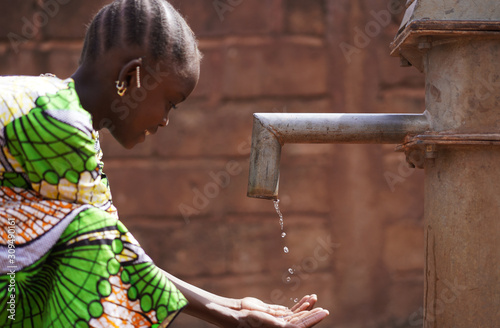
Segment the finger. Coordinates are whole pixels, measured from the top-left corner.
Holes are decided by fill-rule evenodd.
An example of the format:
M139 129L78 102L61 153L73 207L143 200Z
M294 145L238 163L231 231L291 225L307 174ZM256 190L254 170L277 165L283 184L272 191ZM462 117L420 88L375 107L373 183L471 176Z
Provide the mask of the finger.
M281 316L288 315L292 312L288 308L284 306L271 304L267 304L255 298L249 297L242 299L241 307L242 309L258 311L268 313L274 315L279 315Z
M312 310L316 304L318 299L317 296L318 295L313 294L311 295L310 295L307 301L308 304L309 302L309 308L308 306L307 310Z
M297 322L306 317L322 310L321 308L316 308L310 311L303 311L294 313L290 316L286 317L285 320L291 322Z
M296 324L300 327L307 328L315 326L317 324L327 317L330 313L326 310L322 310L312 314L302 319L300 323Z
M289 322L301 328L307 328L312 327L321 321L329 315L329 311L319 308L317 308L311 311L307 312L306 312L293 318L294 319L289 321Z
M317 303L318 297L316 294L313 294L310 296L309 303L311 303L311 305L315 305L316 301Z
M313 309L316 304L318 300L318 299L317 295L313 294L312 295L311 294L307 300L307 302L308 302L310 306L309 305L309 310Z
M308 301L308 300L310 297L310 295L305 295L307 296L301 297L303 298L290 309L290 310L294 312L298 310L302 305L303 304Z
M270 315L263 312L256 311L258 312L249 312L242 322L238 327L281 327L284 325L279 325L279 321L277 321L277 319Z
M305 311L298 313L294 314L288 321L295 323L299 323L303 321L305 319L318 313L320 313L326 311L327 313L329 312L321 308L316 308L310 311Z
M301 312L310 310L310 304L309 302L305 302L295 311L297 312Z
M302 298L301 301L294 305L295 306L290 309L294 312L308 310L312 310L317 302L317 295L313 294L311 295L307 295ZM306 303L308 303L308 307L304 308L303 305Z
M288 308L283 306L277 305L269 305L266 310L265 312L274 316L279 317L284 317L292 315L294 313Z

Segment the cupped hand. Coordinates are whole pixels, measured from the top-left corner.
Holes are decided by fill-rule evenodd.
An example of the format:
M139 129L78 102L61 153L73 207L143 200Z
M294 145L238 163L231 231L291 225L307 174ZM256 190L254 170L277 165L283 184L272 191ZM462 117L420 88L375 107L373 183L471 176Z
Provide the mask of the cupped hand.
M238 312L238 320L239 324L238 328L254 327L255 328L274 328L278 327L291 328L305 328L312 327L329 315L328 311L321 308L313 308L317 301L317 295L306 295L290 309L286 307L278 305L269 305L255 298L248 297L241 300L241 308Z

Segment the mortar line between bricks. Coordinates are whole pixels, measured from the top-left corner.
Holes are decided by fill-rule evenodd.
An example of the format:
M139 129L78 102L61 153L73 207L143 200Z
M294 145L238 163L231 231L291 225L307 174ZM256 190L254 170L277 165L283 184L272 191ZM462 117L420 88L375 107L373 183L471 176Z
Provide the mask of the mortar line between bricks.
M213 157L204 157L202 156L189 158L183 157L149 157L145 158L133 157L104 157L104 162L107 169L111 168L124 167L123 162L125 159L127 162L127 167L133 168L134 167L141 167L145 168L152 167L175 168L190 168L203 167L207 164L215 164L213 163L225 164L230 161L239 161L248 160L248 155L233 155L235 156Z
M251 278L254 277L259 277L265 280L269 280L269 274L276 274L276 277L280 278L284 270L274 270L266 269L261 271L255 272L238 272L227 270L227 272L221 273L212 274L208 273L201 273L193 275L185 274L178 276L182 279L186 278L191 279L197 279L211 281L215 279L222 278L226 278L237 279L243 277ZM331 274L331 269L330 265L320 269L319 268L312 273L307 273L311 275L326 274ZM267 273L266 277L262 276Z
M250 218L251 221L255 220L259 221L264 220L275 220L277 216L275 212L271 211L274 209L271 202L269 202L269 206L270 212L268 213L257 213L258 217L256 219L256 213L229 211L225 213L225 216L230 217L236 217L236 216L240 219L248 220ZM308 216L315 220L328 220L328 216L331 212L311 211L297 211L291 210L284 208L283 211L286 211L286 216L291 219L294 217L303 216Z
M230 96L226 96L221 98L221 105L227 104L227 102L243 103L248 102L254 102L258 99L259 102L270 101L280 102L287 103L292 103L295 101L313 101L330 100L330 93L320 93L304 95L299 95L295 94L289 97L285 95L272 95L252 96L240 97Z
M198 41L201 50L208 49L231 46L264 46L276 44L276 42L288 43L289 44L317 47L326 47L325 37L321 36L302 36L293 35L269 36L265 34L260 35L251 35L229 36L200 37Z
M123 220L128 222L127 226L133 227L136 226L141 226L150 223L175 223L175 221L184 225L185 225L185 220L179 216L181 215L176 215L144 214L138 214L126 215L122 215L127 219ZM203 220L205 222L226 222L215 216L207 215L201 215L192 217L192 221L199 221Z
M127 162L127 167L134 168L158 168L171 169L184 168L188 169L197 168L206 168L213 164L218 165L222 165L234 161L244 165L248 165L249 154L238 155L237 154L220 157L205 157L201 156L197 157L163 157L151 156L146 158L121 156L115 157L104 157L105 167L107 169L124 168L123 161ZM295 158L299 158L297 164L306 165L314 163L319 168L329 168L331 163L328 158L329 154L323 154L319 163L317 156L313 159L303 159L303 155L297 154L287 154L285 153L283 158L291 160ZM296 164L293 165L283 162L282 169L297 167Z
M257 221L266 222L272 221L276 219L275 213L261 213L239 212L227 212L222 215L213 215L207 214L190 217L190 222L211 222L225 224L238 222L244 220L247 222ZM138 214L126 215L126 214L122 216L127 219L123 220L128 223L127 225L131 227L152 223L154 224L160 223L164 224L181 223L185 225L184 219L180 218L180 215L175 215L143 214ZM289 220L293 221L298 217L308 216L315 221L329 221L328 212L295 211L287 211L287 216ZM237 216L237 220L227 218L236 217ZM134 224L134 222L141 222L138 224ZM241 198L245 197L243 194Z
M83 41L78 39L69 39L65 40L59 40L41 41L33 40L27 41L19 45L19 51L29 51L38 50L42 51L55 50L81 50ZM11 42L2 40L0 43L0 51L5 51L10 50L11 46Z

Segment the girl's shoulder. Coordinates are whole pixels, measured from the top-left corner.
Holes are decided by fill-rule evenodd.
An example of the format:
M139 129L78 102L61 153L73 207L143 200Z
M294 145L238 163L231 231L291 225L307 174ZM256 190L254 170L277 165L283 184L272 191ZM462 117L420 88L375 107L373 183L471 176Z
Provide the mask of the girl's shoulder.
M79 98L76 92L73 79L60 79L52 75L45 75L41 76L0 76L0 126L5 126L20 117L28 114L34 110L38 111L42 111L47 115L74 126L89 135L92 133L91 115L82 108Z
M18 96L24 94L34 96L40 96L45 94L56 93L60 90L67 89L70 84L75 82L70 78L66 79L60 79L52 75L42 75L40 76L0 76L0 97Z

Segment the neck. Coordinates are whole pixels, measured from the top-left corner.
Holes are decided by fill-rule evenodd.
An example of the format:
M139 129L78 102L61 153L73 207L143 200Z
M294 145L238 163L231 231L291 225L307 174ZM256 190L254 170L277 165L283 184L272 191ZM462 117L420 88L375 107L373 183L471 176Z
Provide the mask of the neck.
M76 72L71 76L75 82L75 88L83 108L92 115L93 127L96 130L100 130L103 126L98 122L102 122L110 108L110 104L109 97L105 97L108 87L103 87L104 84L97 70L87 67L87 65L83 65L78 68Z

